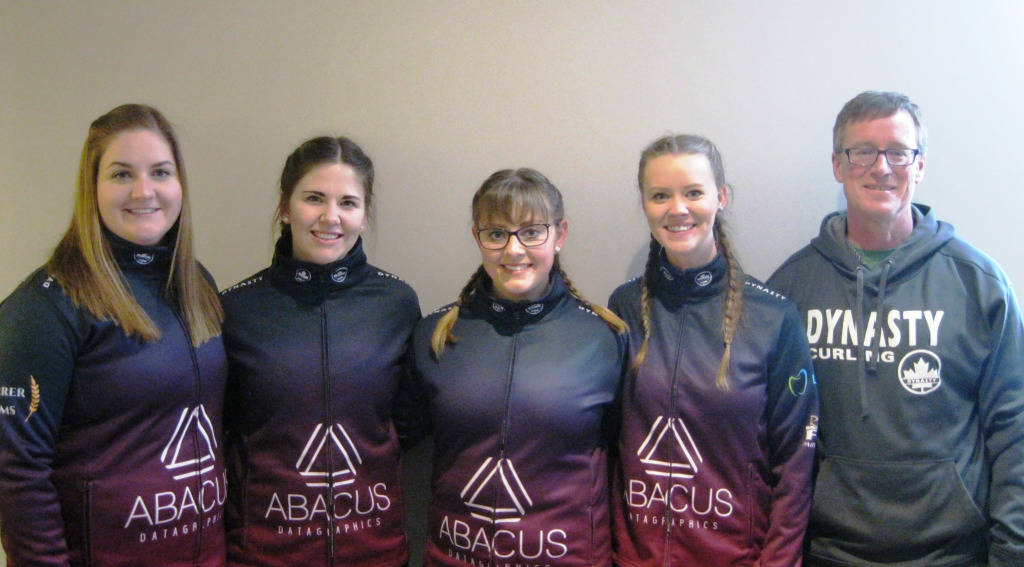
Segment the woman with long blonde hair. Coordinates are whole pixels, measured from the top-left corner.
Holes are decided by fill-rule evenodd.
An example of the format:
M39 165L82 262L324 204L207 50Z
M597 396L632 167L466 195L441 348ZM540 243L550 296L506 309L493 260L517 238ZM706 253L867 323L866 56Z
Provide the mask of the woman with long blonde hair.
M473 237L483 260L454 303L426 317L417 328L414 339L416 368L422 380L434 437L434 458L425 565L611 565L607 469L608 450L614 444L618 390L626 358L625 327L609 310L589 303L578 293L560 265L559 254L569 232L560 192L541 173L527 168L494 172L481 186L472 200Z
M623 416L613 501L617 565L632 567L680 565L799 565L809 508L817 413L817 395L806 340L796 310L788 300L743 273L721 217L731 198L720 153L711 141L699 136L684 135L659 138L642 152L638 175L641 202L652 235L644 275L622 285L612 294L609 306L630 325L632 366L623 388Z
M0 419L0 530L9 565L223 565L225 552L221 510L225 497L221 443L221 411L227 366L220 336L222 313L213 283L195 259L185 169L174 131L160 112L146 105L124 104L93 121L81 157L74 211L69 227L46 265L29 276L0 306L0 388L6 403Z

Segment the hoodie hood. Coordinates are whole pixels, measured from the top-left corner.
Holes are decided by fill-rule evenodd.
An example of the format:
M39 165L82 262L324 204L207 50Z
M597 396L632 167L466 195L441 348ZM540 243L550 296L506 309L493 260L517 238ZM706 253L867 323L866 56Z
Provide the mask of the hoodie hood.
M872 271L861 265L860 257L846 237L847 215L845 211L834 212L825 217L822 222L819 235L811 241L811 245L831 262L841 274L852 280L858 279L858 270L863 271L865 287L875 293L879 293L882 272L886 270L888 283L896 283L908 278L936 252L955 236L952 225L937 220L929 206L918 204L912 204L914 228L906 242L895 249L889 257Z

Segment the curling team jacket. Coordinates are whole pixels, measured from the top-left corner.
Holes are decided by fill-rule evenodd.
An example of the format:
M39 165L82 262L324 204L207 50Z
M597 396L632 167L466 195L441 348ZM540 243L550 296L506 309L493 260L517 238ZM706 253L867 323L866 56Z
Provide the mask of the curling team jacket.
M127 336L119 326L74 305L56 280L40 269L28 278L0 306L0 529L9 565L111 565L222 566L225 555L222 506L226 498L221 433L221 413L226 375L226 363L220 336L194 348L176 304L165 293L172 250L162 246L138 246L106 233L130 292L163 334L154 343Z
M430 338L446 307L426 317L416 328L415 359L425 390L434 436L434 458L425 560L426 566L608 566L611 560L607 468L607 455L615 427L617 396L626 354L626 340L570 294L562 278L555 273L547 296L532 302L511 302L491 297L489 280L472 294L461 310L453 330L458 342L447 345L439 360L430 351Z
M809 551L805 561L811 565L990 566L1024 566L1024 331L1019 307L1005 275L993 261L954 235L953 226L936 220L929 207L914 204L914 228L907 241L874 269L866 268L846 239L846 213L833 213L824 219L819 236L787 260L771 278L771 284L793 298L804 316L822 399L819 462L808 533Z
M404 505L401 487L399 434L405 432L403 417L418 414L402 407L411 333L421 314L416 295L404 281L367 263L360 240L344 258L323 266L293 259L290 235L279 239L272 265L221 294L226 316L224 335L229 361L229 377L227 421L229 462L228 544L230 565L321 566L325 565L381 567L405 564L408 557Z
M649 352L638 374L631 373L623 388L623 417L613 503L617 565L624 566L723 566L727 565L798 566L809 509L818 402L807 345L795 306L751 277L745 280L741 323L732 345L726 392L715 385L724 347L721 328L727 284L727 262L720 256L704 267L682 271L668 263L662 249L651 283ZM610 307L630 325L633 352L642 344L640 278L620 286L611 296Z

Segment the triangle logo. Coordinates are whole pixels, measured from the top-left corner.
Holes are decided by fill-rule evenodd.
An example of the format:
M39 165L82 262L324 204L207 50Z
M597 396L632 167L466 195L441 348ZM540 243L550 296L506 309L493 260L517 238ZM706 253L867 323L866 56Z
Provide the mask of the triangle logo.
M343 426L339 424L327 428L321 423L316 425L296 463L296 468L309 487L320 487L345 485L354 482L357 473L356 466L363 463L359 451Z
M180 480L204 474L212 470L216 459L214 450L217 446L215 430L202 404L193 408L186 407L182 411L175 429L171 437L161 453L160 460L168 470L176 473L173 480ZM194 437L199 439L193 454L192 450L193 444L189 442Z
M666 418L659 416L652 425L646 437L636 452L645 466L645 472L652 476L667 476L685 478L692 478L698 471L699 464L703 460L699 450L681 418Z
M508 523L517 522L525 515L527 507L532 506L532 502L511 461L507 459L495 459L488 457L480 466L460 493L464 503L471 509L471 515L479 520L498 523Z

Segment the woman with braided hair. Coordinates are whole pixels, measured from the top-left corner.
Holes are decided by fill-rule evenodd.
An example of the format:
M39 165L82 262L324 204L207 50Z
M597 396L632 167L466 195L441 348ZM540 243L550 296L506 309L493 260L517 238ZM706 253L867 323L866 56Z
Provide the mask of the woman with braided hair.
M652 235L644 275L619 287L610 297L610 308L630 325L632 365L622 390L622 420L614 482L613 515L616 563L621 566L684 565L799 565L811 494L811 478L817 421L817 396L807 343L796 310L788 300L742 272L720 216L730 198L721 157L713 142L698 136L684 135L659 138L641 153L638 178L642 204Z
M508 169L491 174L476 193L472 201L473 234L483 260L454 303L426 317L414 332L414 353L432 427L435 446L425 565L463 566L522 565L611 566L607 454L616 439L618 393L623 372L628 365L625 326L613 313L582 298L561 268L558 256L569 232L560 193L545 176L532 169Z

